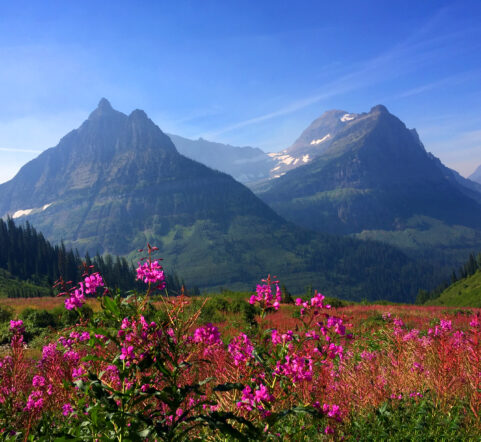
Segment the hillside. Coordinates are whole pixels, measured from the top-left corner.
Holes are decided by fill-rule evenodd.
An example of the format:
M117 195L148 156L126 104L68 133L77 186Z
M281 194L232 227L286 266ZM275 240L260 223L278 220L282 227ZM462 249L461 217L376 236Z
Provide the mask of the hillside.
M433 300L428 301L425 305L455 306L460 307L474 307L481 308L481 270L479 270L474 274L455 282L443 291L439 297Z

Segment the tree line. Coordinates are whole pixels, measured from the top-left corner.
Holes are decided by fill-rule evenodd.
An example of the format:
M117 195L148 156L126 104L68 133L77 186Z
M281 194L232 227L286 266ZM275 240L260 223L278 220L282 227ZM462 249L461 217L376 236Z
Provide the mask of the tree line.
M454 268L449 279L447 279L430 291L426 290L419 290L416 300L416 304L423 304L428 301L438 298L449 286L455 283L459 280L464 279L476 273L481 267L481 253L476 254L471 252L468 259L457 271Z
M79 281L84 270L84 263L88 266L93 266L95 270L100 272L109 287L124 291L145 289L145 285L136 280L136 271L133 263L129 263L125 257L107 255L103 256L98 254L92 258L87 254L83 259L79 256L78 251L66 248L63 242L59 245L52 245L41 233L36 231L28 222L22 225L16 225L12 218L7 218L6 220L0 219L0 269L4 269L13 277L25 283L12 283L5 288L8 297L26 297L52 295L53 291L52 286L61 276L64 281ZM177 294L181 292L184 282L175 272L171 272L166 275L167 288L170 294ZM194 288L191 294L198 294L198 289Z

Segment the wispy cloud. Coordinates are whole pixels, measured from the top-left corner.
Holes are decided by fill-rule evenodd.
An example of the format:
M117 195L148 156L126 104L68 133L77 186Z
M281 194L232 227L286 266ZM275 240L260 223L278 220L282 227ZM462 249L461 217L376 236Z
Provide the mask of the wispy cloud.
M449 8L443 8L408 38L378 56L358 63L353 70L325 84L323 88L306 97L293 101L278 109L219 128L202 134L205 138L213 138L235 130L294 113L310 106L337 96L392 80L402 76L416 71L445 56L447 49L457 46L457 42L471 33L473 29L466 29L449 33L437 34L433 37L427 36L442 25L444 21L449 18ZM467 81L480 71L472 71L452 76L426 84L400 93L390 99L401 98L419 94L429 90L449 84Z
M473 70L450 76L444 78L439 80L424 84L415 88L410 89L401 93L388 98L389 99L396 99L405 98L421 94L425 92L445 86L454 86L468 81L473 79L477 77L481 74L481 70Z

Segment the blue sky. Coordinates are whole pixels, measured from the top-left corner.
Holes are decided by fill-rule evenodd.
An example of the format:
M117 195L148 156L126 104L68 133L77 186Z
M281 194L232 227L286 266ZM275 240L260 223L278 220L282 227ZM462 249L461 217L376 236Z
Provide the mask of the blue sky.
M280 1L208 1L20 1L0 0L0 182L10 179L22 165L43 150L56 144L65 133L81 124L102 97L108 98L114 107L127 113L136 108L144 109L164 131L194 138L199 137L232 144L257 146L267 151L277 151L289 146L309 123L330 108L362 113L380 102L411 127L416 127L427 149L464 175L469 175L481 162L481 1L453 1Z

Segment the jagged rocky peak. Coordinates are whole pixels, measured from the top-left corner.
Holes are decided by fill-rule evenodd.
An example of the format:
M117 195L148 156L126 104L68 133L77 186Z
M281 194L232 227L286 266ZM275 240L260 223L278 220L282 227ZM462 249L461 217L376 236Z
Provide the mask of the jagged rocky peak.
M147 115L144 110L138 109L134 109L129 116L130 119L135 120L147 120L149 119Z
M112 107L110 103L106 98L102 98L99 102L97 108L90 114L89 119L90 120L108 115L116 112Z
M113 109L110 103L107 99L103 97L99 102L97 109L105 111L111 110Z
M371 108L370 113L389 113L389 112L385 105L379 104Z

